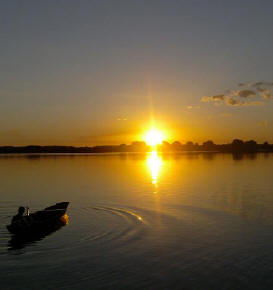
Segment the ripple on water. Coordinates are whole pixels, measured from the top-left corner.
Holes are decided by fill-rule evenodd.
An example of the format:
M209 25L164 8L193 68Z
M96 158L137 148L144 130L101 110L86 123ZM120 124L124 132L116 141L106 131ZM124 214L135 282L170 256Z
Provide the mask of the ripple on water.
M32 252L51 251L66 251L78 247L82 247L90 242L109 243L115 242L119 243L140 238L143 232L141 226L145 226L145 222L141 216L134 212L127 209L115 208L104 206L99 206L95 207L89 206L85 207L72 208L69 210L70 218L70 223L67 230L60 233L54 233L54 237L46 237L39 242L40 245L43 241L43 247L39 247L39 250L32 247L29 251ZM0 208L1 210L0 222L1 220L0 235L0 244L1 246L0 255L4 255L7 254L7 246L11 237L6 227L14 213L14 205L6 206L8 205L2 203ZM34 246L35 242L31 243L25 243L25 247L31 244ZM21 254L25 253L25 250L20 250ZM60 242L64 239L67 243Z
M239 285L248 285L258 266L262 271L256 282L268 279L269 275L268 269L273 265L272 252L268 253L272 240L272 235L268 237L261 235L263 231L227 214L193 207L179 207L157 211L133 207L108 205L76 207L72 205L68 212L70 219L69 225L62 230L58 231L33 245L27 246L16 259L10 259L7 250L7 244L10 236L4 227L0 227L1 239L1 255L2 263L6 265L3 275L10 277L14 276L14 262L16 266L16 276L34 283L32 278L25 268L32 268L34 273L46 269L46 277L38 277L46 282L50 275L54 275L54 281L50 282L53 288L85 287L92 285L117 288L118 280L128 287L137 288L144 288L150 286L164 287L164 277L169 277L170 281L177 279L188 281L199 275L199 282L191 282L198 289L202 280L210 290L221 282L216 276L233 280ZM11 209L1 204L1 224L6 224L11 216ZM149 284L153 281L159 284ZM69 276L72 271L73 275Z
M77 208L77 217L81 219L81 222L77 224L81 227L76 230L81 235L78 241L80 243L86 243L92 241L97 241L101 243L126 242L135 239L140 238L143 233L144 227L146 223L142 217L138 214L132 211L127 209L102 206L90 207Z

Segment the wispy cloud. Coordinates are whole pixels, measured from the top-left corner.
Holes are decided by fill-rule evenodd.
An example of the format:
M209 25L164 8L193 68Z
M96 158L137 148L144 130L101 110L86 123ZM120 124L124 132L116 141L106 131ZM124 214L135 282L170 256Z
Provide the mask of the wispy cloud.
M128 119L124 117L119 117L115 120L120 121L127 121Z
M200 109L200 106L188 105L187 108L188 110L199 109Z
M226 104L229 106L260 106L264 105L264 102L260 101L241 101L236 99L232 97L228 97L226 100Z
M209 96L203 96L201 100L203 102L208 102L223 101L225 99L225 95L223 94L219 95Z
M241 84L241 85L254 88L260 96L264 99L273 99L273 94L272 90L273 86L273 82L263 82L259 81L261 82L250 82Z
M247 102L245 102L244 101L243 106L263 106L264 104L264 102L260 101L251 101Z
M239 103L241 102L232 97L228 97L226 101L226 104L230 106L240 106L241 103Z
M269 90L265 90L261 92L261 96L265 99L273 99L273 95L271 91Z
M251 87L266 86L273 86L273 82L270 82L261 81L257 82L253 82L239 83L238 86L244 86Z

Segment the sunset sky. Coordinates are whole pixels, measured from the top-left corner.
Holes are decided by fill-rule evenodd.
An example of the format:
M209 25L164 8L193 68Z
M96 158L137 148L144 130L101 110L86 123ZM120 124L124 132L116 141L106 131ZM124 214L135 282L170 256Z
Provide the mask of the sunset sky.
M235 138L273 142L273 0L221 1L192 0L184 1L139 0L85 1L77 0L17 1L0 1L0 145L95 145L128 143L140 139L153 121L155 126L165 132L167 141L187 141L202 142L212 138L216 143L229 142Z

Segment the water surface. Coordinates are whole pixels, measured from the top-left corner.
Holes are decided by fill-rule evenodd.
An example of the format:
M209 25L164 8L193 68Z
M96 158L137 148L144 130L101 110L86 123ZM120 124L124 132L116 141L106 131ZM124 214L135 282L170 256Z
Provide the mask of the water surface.
M151 153L145 154L65 155L10 155L0 156L0 272L1 289L86 289L90 288L113 289L269 289L273 287L272 273L273 269L273 154L262 154L242 155L201 153L181 154L168 154ZM19 205L29 206L33 212L60 201L71 201L68 211L69 224L43 238L23 243L18 247L11 242L12 237L6 230L6 226Z

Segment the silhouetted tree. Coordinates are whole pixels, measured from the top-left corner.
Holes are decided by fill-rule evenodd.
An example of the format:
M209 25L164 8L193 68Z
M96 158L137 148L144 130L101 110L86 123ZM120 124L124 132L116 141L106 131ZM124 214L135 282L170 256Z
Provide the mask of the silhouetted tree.
M183 146L183 150L190 151L196 150L195 149L195 147L193 142L192 141L189 141Z
M141 151L139 152L147 151L148 148L145 142L139 141L134 141L133 143L132 141L130 148L131 146L132 151Z
M245 142L239 139L235 139L232 141L232 145L237 146L242 146L244 143Z
M188 141L185 145L190 147L194 146L194 145L192 141Z
M171 144L166 141L163 141L160 147L159 148L160 150L166 152L171 151Z
M130 145L123 144L119 145L109 145L90 147L56 146L44 146L34 145L18 147L10 146L4 146L0 147L0 154L7 153L5 154L12 153L93 153L116 152L145 152L149 151L152 147L146 145L146 143L144 142L135 141ZM273 152L273 145L268 143L267 141L262 144L257 144L256 140L250 140L246 142L239 139L234 139L231 144L226 144L218 145L214 144L211 140L204 142L201 146L197 143L194 143L190 141L183 145L180 142L176 141L171 144L165 141L162 142L163 145L157 146L158 149L165 152L186 150L187 151L197 151L204 150L211 151L215 150L223 152L232 152L238 154L233 158L240 158L238 156L244 152L253 153L260 151L269 152Z
M127 145L125 144L121 144L120 143L119 148L121 152L126 152L127 150Z
M262 149L267 150L271 147L270 146L268 142L266 141L262 144L261 148L262 146Z
M209 140L205 142L204 142L202 146L203 146L203 149L208 150L214 150L215 149L215 145L214 145L213 141Z
M182 148L182 146L180 142L178 141L176 141L172 143L172 146L173 150L178 151L180 151Z
M244 147L244 142L242 140L238 139L234 139L231 144L231 147L232 151L243 151Z
M253 140L248 140L250 141L246 141L244 144L246 152L247 151L255 151L257 148L257 142Z
M245 144L252 146L256 146L257 144L257 142L253 140L248 140L250 141L246 141Z

